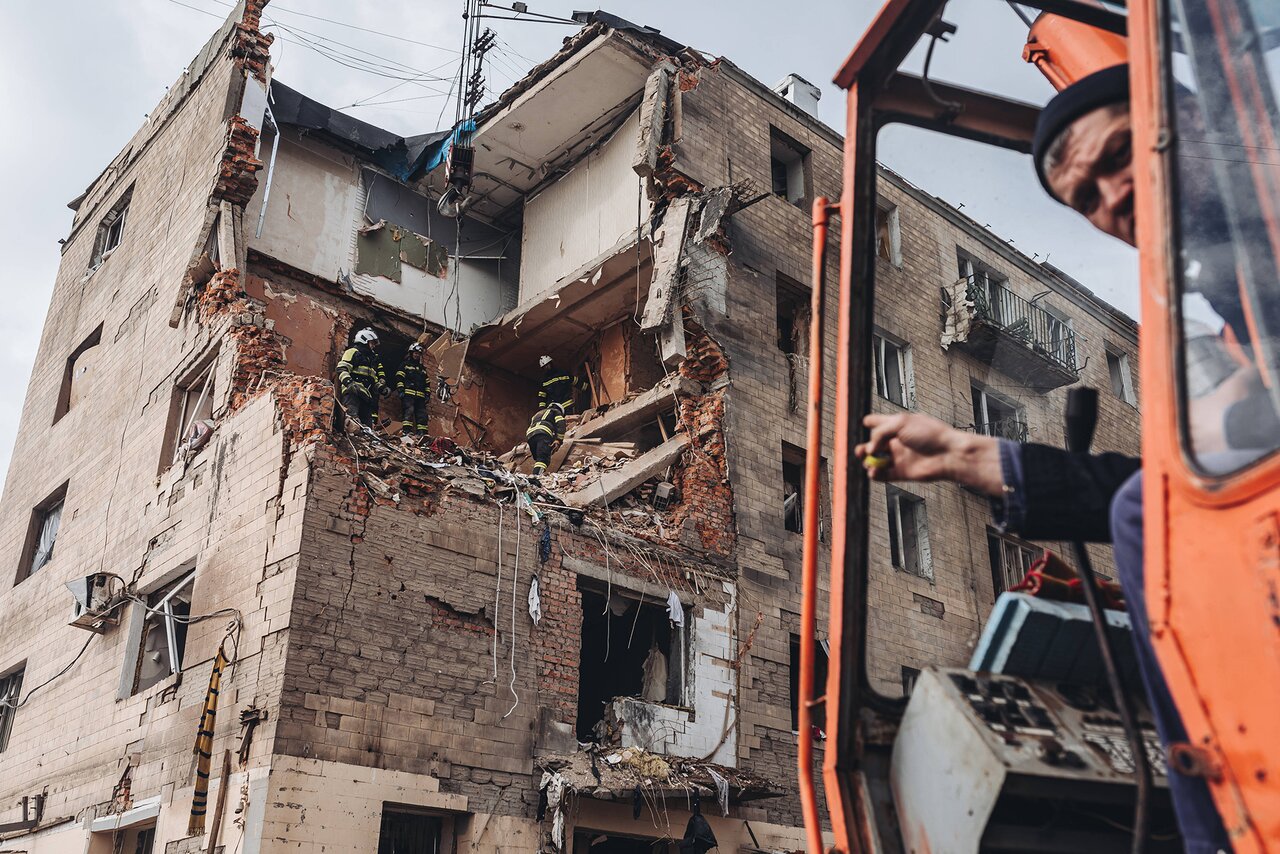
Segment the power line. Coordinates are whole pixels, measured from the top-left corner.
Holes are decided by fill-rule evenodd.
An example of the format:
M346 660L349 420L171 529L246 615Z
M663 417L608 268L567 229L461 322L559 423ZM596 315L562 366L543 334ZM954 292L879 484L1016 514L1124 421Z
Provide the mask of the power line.
M444 51L454 54L459 54L459 50L404 37L381 31L334 20L320 16L301 12L274 4L270 7L272 11L277 11L322 21L338 26L369 33L387 38Z

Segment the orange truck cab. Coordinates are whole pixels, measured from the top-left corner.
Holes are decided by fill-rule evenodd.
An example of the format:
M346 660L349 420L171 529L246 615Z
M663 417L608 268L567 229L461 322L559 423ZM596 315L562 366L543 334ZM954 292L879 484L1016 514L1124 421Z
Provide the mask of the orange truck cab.
M811 448L824 436L823 353L828 298L836 302L833 497L831 542L806 538L801 637L800 781L810 852L893 852L1182 850L1168 835L1134 839L1127 815L1134 803L1131 749L1143 750L1157 778L1149 810L1168 810L1158 779L1171 772L1205 777L1236 852L1280 852L1280 454L1274 414L1280 409L1280 4L1273 0L1139 0L1104 4L1080 0L1029 0L1019 5L1040 13L1024 45L1010 45L1059 89L1098 68L1129 62L1141 307L1142 452L1146 598L1152 642L1190 739L1167 752L1147 732L1143 747L1124 740L1106 714L1075 708L1070 697L1032 677L973 668L926 668L909 699L881 694L868 675L869 482L852 449L866 437L861 418L871 409L873 324L876 301L877 136L887 127L903 124L1016 152L1029 153L1037 106L927 79L900 70L915 46L947 35L943 0L888 0L834 79L848 93L843 182L840 200L814 203L815 256L809 408ZM1089 803L1080 813L1098 817L1097 832L1050 819L1035 828L1017 824L1016 814L1038 800ZM820 606L818 549L830 548L828 677L825 686L813 683ZM839 225L839 280L829 298L825 258L828 230ZM1235 430L1206 431L1243 399L1255 415ZM820 776L813 767L812 716L822 712L827 741ZM1111 765L1097 761L1104 736L1115 749ZM1206 338L1218 345L1206 361Z

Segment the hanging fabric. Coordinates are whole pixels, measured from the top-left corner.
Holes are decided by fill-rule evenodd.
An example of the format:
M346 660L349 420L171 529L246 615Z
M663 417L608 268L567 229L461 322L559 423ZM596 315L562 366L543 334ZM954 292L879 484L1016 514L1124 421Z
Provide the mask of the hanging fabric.
M540 583L538 575L534 574L530 583L528 595L528 602L529 614L535 626L539 624L542 616L542 612L540 602Z
M728 780L711 767L707 767L706 770L716 786L717 796L722 816L727 816L728 812L728 803L729 787Z
M33 573L43 567L52 557L63 508L63 502L59 501L58 503L46 511L33 557L29 573Z
M683 627L684 623L684 610L679 598L674 591L670 591L667 601L667 606L670 622L677 627Z
M642 698L651 702L665 702L667 698L668 670L668 663L666 657L653 641L649 652L642 666Z
M546 522L541 533L539 544L539 559L541 564L545 564L551 558L551 531L549 522Z
M187 832L188 837L204 835L207 809L214 732L221 676L228 662L223 646L220 645L215 657L193 751L196 758L196 776L193 799ZM228 783L224 779L220 784L224 786Z

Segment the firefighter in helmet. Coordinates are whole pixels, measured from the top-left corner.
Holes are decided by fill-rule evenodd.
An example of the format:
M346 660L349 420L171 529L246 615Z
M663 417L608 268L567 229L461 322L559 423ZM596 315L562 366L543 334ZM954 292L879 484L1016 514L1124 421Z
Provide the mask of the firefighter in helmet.
M427 430L428 412L428 403L431 391L429 380L422 362L423 346L416 341L410 345L402 363L396 373L396 392L401 402L401 415L405 434L425 434Z
M575 392L584 386L581 379L558 367L549 355L542 355L539 360L539 365L544 371L542 382L538 394L539 407L543 408L552 403L560 403L562 414L570 414L574 412Z
M383 366L377 352L379 340L376 333L368 327L357 332L353 340L353 346L345 351L337 367L337 373L341 405L347 416L358 420L366 426L373 426L377 416L378 398L389 393Z
M559 402L553 402L542 407L532 418L526 433L526 439L534 461L533 472L535 476L545 473L556 446L563 440L565 435L564 408Z

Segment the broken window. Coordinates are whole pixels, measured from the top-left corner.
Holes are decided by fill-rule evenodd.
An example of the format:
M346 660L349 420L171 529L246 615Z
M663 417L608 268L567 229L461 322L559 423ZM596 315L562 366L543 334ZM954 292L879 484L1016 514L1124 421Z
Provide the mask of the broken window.
M899 215L897 206L882 202L878 202L876 210L876 250L877 256L889 262L896 267L900 267L902 263L899 224Z
M169 422L166 432L165 450L161 462L161 471L184 459L188 459L207 443L213 429L213 409L214 405L216 352L205 359L203 365L197 368L189 378L175 384Z
M143 615L139 621L135 615L135 625L139 625L136 636L138 653L134 662L130 695L142 692L173 675L181 672L191 610L191 596L195 572L193 570L174 582L146 596L146 604L138 603L137 608Z
M1027 426L1021 408L1015 401L997 394L974 383L971 390L974 422L976 432L989 436L1021 442L1027 439Z
M1129 359L1127 354L1114 348L1110 345L1104 345L1107 363L1112 389L1116 397L1133 406L1137 405L1136 397L1133 388Z
M439 816L416 811L411 808L394 808L384 804L378 843L378 854L437 854L440 850L444 820Z
M799 731L800 676L801 672L800 657L800 636L792 633L789 637L790 665L790 694L791 728L794 733ZM815 695L819 697L824 696L828 671L829 641L818 639L815 648L814 675ZM821 730L825 728L825 721L820 718L821 706L813 710L813 723Z
M582 589L583 614L580 659L577 728L578 739L585 742L597 740L594 730L605 716L605 706L615 698L630 697L674 705L684 705L689 617L686 611L678 626L669 617L667 602L641 598L614 585L610 592Z
M784 443L782 452L783 486L783 517L785 530L795 533L803 533L804 508L805 458L805 451L795 446Z
M808 149L790 137L775 128L770 127L770 160L772 193L799 207L804 207L806 201L810 153Z
M907 344L884 333L874 333L873 338L873 364L877 395L902 407L911 408L914 404L914 384L912 375L911 352Z
M987 536L990 562L994 588L996 596L1020 583L1025 577L1033 565L1043 555L1043 550L1010 536L1001 534L989 527Z
M920 669L903 665L901 668L901 684L903 697L910 697L920 674Z
M156 831L154 826L142 828L137 831L135 844L132 849L133 854L153 854L154 850Z
M1013 307L1008 304L1011 293L1007 287L1006 277L961 252L958 255L959 276L969 281L968 298L974 302L980 316L987 318L1001 326L1009 324L1013 319Z
M1043 320L1047 327L1047 335L1043 345L1054 359L1064 365L1075 366L1075 345L1073 320L1062 312L1048 305L1040 305L1044 312ZM1032 305L1036 305L1033 299Z
M122 241L133 189L131 186L104 216L99 225L89 269L95 270L112 254Z
M102 328L100 323L69 356L65 365L61 387L55 409L53 423L57 423L85 393L89 383L88 376L93 364L94 350L100 344Z
M41 569L52 560L61 520L68 483L64 482L57 490L33 508L29 525L23 556L15 584L20 582Z
M6 750L9 738L17 711L24 674L24 668L20 668L0 678L0 754Z
M808 288L779 272L775 276L776 304L777 346L784 354L807 356L809 340L811 309L810 294Z
M888 523L892 567L932 581L933 571L928 536L925 503L923 499L896 487L888 486L887 491Z

